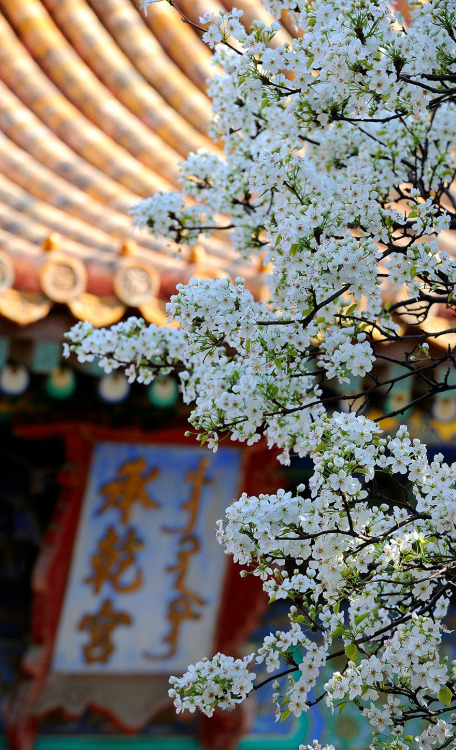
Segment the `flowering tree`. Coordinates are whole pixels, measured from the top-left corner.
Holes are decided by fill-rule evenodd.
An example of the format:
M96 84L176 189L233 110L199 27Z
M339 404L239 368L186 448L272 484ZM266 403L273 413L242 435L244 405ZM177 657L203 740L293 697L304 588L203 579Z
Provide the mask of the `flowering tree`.
M159 193L132 208L135 225L185 245L215 231L226 233L243 260L263 256L271 265L268 303L256 301L241 279L192 280L172 297L167 309L180 328L159 328L134 317L105 331L79 322L67 336L66 350L85 362L97 356L106 372L123 366L130 380L145 383L176 370L185 402L195 404L189 420L202 443L215 450L223 436L252 445L263 436L288 465L290 454L313 459L314 471L308 485L270 495L243 496L229 507L216 532L226 552L259 576L271 599L289 600L289 630L268 635L259 651L240 660L220 654L191 666L183 678L172 677L170 694L178 711L199 709L209 717L216 707L230 710L256 688L255 665L264 662L272 680L287 674L285 682L275 682L274 704L277 718L298 715L323 699L332 710L352 701L372 727L372 748L433 750L456 747L453 731L456 664L443 655L441 643L449 600L456 585L456 465L447 465L440 454L429 459L425 445L401 427L392 437L382 434L382 418L370 421L361 410L377 392L389 393L396 382L415 377L423 386L414 403L451 388L456 347L437 352L425 323L437 308L449 323L431 337L454 333L456 262L441 247L441 232L456 229L456 200L450 189L456 174L456 5L454 0L414 0L406 19L385 0L263 0L272 15L287 11L297 33L290 44L270 44L281 26L257 21L247 30L241 25L241 10L205 15L199 22L219 68L209 86L213 104L212 137L224 144L224 157L199 150L182 164L183 195ZM348 384L344 398L358 410L331 413L330 381ZM394 377L379 377L374 362L395 363ZM338 657L343 666L325 682L319 674ZM364 389L352 385L353 375L364 379Z

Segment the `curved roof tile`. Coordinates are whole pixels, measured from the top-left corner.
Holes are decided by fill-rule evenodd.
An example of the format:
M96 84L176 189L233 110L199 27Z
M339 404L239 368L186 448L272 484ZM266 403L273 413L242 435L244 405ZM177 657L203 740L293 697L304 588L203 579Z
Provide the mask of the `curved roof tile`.
M134 202L159 190L173 190L178 186L178 161L192 149L215 148L206 135L211 106L206 95L206 82L211 73L211 53L191 26L182 22L167 3L154 4L147 16L130 0L0 0L0 251L0 316L26 326L51 313L54 303L64 301L73 315L105 324L128 310L128 294L124 300L114 279L121 270L128 282L128 268L140 273L160 274L160 300L146 299L137 307L153 321L164 318L157 305L172 293L178 281L186 281L193 273L238 275L236 256L221 233L204 242L204 246L170 258L168 245L145 234L132 234L128 210ZM14 288L2 288L1 265L6 253L13 262L15 274ZM235 4L245 9L247 21L264 15L257 0L240 0ZM201 0L179 0L182 9L195 18L209 7ZM78 292L63 290L73 272L78 277ZM253 267L242 270L255 288L256 271ZM216 7L231 7L229 0L225 0Z
M209 99L178 66L167 54L153 34L144 24L140 16L132 5L121 0L90 0L90 4L118 46L129 59L131 63L148 83L159 92L168 103L197 129L206 134L211 114Z

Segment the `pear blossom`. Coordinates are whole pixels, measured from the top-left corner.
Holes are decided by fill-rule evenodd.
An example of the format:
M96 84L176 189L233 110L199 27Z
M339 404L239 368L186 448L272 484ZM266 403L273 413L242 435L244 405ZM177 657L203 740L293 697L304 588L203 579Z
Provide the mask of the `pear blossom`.
M257 651L243 658L219 654L190 666L184 676L171 678L170 696L178 712L199 710L210 717L216 708L231 709L262 684L255 670L263 668L274 680L273 710L277 721L300 715L322 701L330 712L353 703L372 733L371 750L437 750L454 746L456 660L451 663L442 647L448 608L456 583L456 466L428 453L426 445L402 426L387 434L381 426L386 415L400 416L407 405L366 417L363 408L416 376L425 393L416 400L454 389L454 346L437 349L431 342L454 334L456 264L450 235L456 228L456 199L451 189L456 175L456 11L453 0L417 0L409 5L407 17L385 0L263 0L274 21L245 23L241 9L209 11L200 18L204 39L213 50L214 74L207 87L214 105L210 134L224 152L197 151L180 164L182 193L158 193L131 207L134 227L183 246L223 235L243 264L269 266L260 298L250 292L244 279L194 279L178 285L166 308L175 327L148 326L136 317L105 330L80 322L67 334L63 352L87 363L96 360L105 372L122 368L130 380L148 384L158 377L175 373L184 402L192 406L189 421L199 440L215 451L225 436L249 446L263 438L285 466L295 455L313 464L307 483L270 493L243 494L232 502L216 528L217 539L246 575L255 575L271 601L289 601L289 628L266 635ZM296 36L276 38L284 10ZM316 741L298 750L335 750ZM395 366L391 374L378 374L381 363ZM144 0L145 10L157 0Z

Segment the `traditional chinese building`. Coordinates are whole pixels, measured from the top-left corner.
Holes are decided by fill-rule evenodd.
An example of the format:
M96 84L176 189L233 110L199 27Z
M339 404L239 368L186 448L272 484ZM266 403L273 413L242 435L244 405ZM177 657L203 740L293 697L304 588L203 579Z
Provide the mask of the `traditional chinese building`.
M357 718L347 713L330 724L320 714L274 726L267 693L240 713L203 721L194 716L176 718L167 700L168 674L182 672L189 663L217 648L240 653L246 640L274 628L279 611L260 621L264 599L250 579L243 583L214 540L213 529L225 506L243 489L266 490L279 481L270 454L231 447L210 455L182 437L187 413L178 398L177 383L171 378L146 388L128 384L122 375L102 376L96 366L61 363L62 334L78 319L103 327L135 313L157 324L165 324L164 305L177 284L195 275L236 277L240 265L221 236L170 257L169 248L145 235L131 235L130 205L158 190L179 190L177 162L191 150L215 147L206 136L210 108L204 85L210 73L210 53L190 26L180 22L167 3L156 3L146 16L129 0L0 0L0 481L2 501L0 507L0 701L2 709L0 746L12 750L109 750L198 750L228 750L238 743L239 750L291 750L311 735L350 749L360 739ZM430 414L414 412L412 422L435 446L455 444L456 435L455 403L439 400ZM179 0L179 8L196 20L205 10L233 6L231 0ZM236 0L247 22L266 15L257 0ZM261 269L249 265L241 270L253 292L261 295ZM292 29L286 18L279 40L291 37ZM309 467L297 463L293 477L302 477Z

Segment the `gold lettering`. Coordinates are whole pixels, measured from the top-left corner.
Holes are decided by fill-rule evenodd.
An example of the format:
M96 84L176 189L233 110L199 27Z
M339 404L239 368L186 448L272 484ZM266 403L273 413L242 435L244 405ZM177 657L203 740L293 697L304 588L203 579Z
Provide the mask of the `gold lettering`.
M174 590L179 592L189 599L202 606L207 602L197 594L189 589L184 585L190 558L200 550L200 541L193 535L187 535L179 540L179 550L177 554L177 560L175 564L167 567L166 571L171 573L173 572L177 574L174 583Z
M146 488L149 483L156 479L161 472L157 467L146 471L147 465L144 458L137 458L124 463L119 469L117 478L101 487L100 493L105 497L104 502L98 512L99 516L110 508L118 509L122 524L128 524L132 508L135 503L139 503L146 509L156 509L160 507L159 503L149 496Z
M144 542L137 536L135 529L131 528L125 529L124 536L120 537L114 527L110 526L98 543L97 551L91 556L91 573L83 582L93 586L94 593L99 594L104 582L109 582L118 593L126 593L136 590L141 587L143 580L142 570L137 565L135 555L136 551L144 546ZM128 582L122 581L122 576L130 567L136 567L134 578Z
M177 652L180 628L182 623L186 620L191 619L199 619L202 615L194 610L191 604L185 596L177 596L168 605L167 619L170 625L168 633L163 637L162 641L169 646L165 653L158 655L147 653L144 654L145 658L153 660L163 660L172 657Z
M213 479L206 477L206 470L209 464L209 459L204 457L200 460L196 470L190 469L187 471L186 478L192 487L189 500L183 503L181 507L182 510L188 512L188 520L184 527L173 528L165 527L164 532L171 534L178 534L176 533L188 534L195 529L202 492L205 486L212 484Z
M166 572L175 574L173 589L177 595L169 603L166 617L169 624L169 631L163 638L163 643L169 645L165 654L155 655L146 652L145 657L151 659L167 659L171 657L177 652L180 629L183 622L189 619L199 619L201 615L194 606L203 606L207 603L205 599L186 585L185 581L192 556L198 553L201 547L199 539L192 533L197 523L199 507L204 486L211 484L212 480L205 475L209 464L209 458L203 457L199 462L196 470L192 469L187 470L186 479L190 484L191 490L189 499L182 504L181 509L188 514L186 524L181 527L163 527L166 534L181 534L176 561L171 565L166 567Z
M133 621L130 615L126 612L118 611L114 611L112 607L112 600L108 598L104 600L99 611L93 615L84 615L79 622L78 629L89 633L90 641L82 647L84 659L86 663L107 663L111 657L115 649L111 636L114 629L121 625L131 625Z

